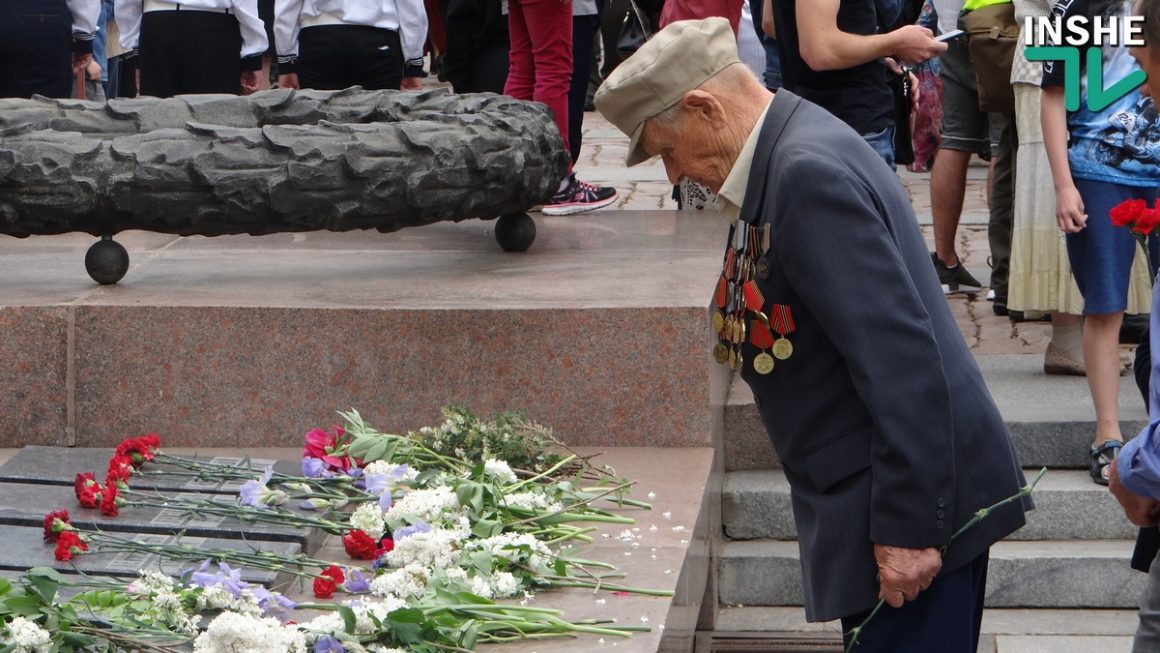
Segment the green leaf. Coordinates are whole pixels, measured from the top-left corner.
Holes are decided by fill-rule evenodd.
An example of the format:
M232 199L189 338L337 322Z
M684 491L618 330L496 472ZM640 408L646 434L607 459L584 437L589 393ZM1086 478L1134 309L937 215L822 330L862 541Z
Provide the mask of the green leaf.
M408 608L394 611L389 614L387 620L390 626L390 631L400 643L407 644L417 643L423 641L423 625L425 620L422 610Z
M558 576L567 576L567 566L563 559L557 558L552 565L553 569Z
M371 445L368 449L366 455L362 457L365 462L382 461L388 447L389 441L385 438L379 438L378 441Z
M337 606L337 610L344 622L344 631L348 634L354 634L356 629L357 622L357 618L353 610L347 606Z
M26 617L34 617L41 614L42 603L37 596L25 594L21 596L14 596L6 599L5 604L11 612Z
M0 578L0 596L7 594L12 590L12 586L11 582L4 578Z

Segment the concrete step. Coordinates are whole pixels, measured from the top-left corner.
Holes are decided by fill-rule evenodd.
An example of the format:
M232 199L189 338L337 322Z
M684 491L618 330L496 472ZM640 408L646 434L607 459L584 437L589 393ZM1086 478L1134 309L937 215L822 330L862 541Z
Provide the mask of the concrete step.
M1138 618L1136 610L1096 609L987 609L983 615L979 653L1123 653L1129 653ZM841 631L840 622L806 623L801 607L733 607L719 609L713 635L717 637L743 637L750 641L786 641L807 637L838 642Z
M997 543L991 550L986 603L988 607L1017 608L1135 608L1148 577L1129 568L1128 562L1135 542L1128 540L1104 540L1100 541L1055 541L1033 542L1007 541ZM724 606L795 606L802 604L801 569L797 542L761 540L725 543L719 561L719 601Z
M1028 515L1028 524L1008 538L1016 540L1086 540L1133 539L1137 529L1127 521L1120 506L1106 488L1093 484L1087 471L1051 470L1039 483L1033 493L1037 508ZM722 493L722 517L725 535L735 540L794 540L796 536L791 507L789 485L780 469L727 472ZM1026 474L1029 480L1037 472L1027 469Z
M1042 373L1042 355L978 355L977 360L986 382L1010 430L1022 465L1029 468L1052 467L1084 469L1095 428L1095 413L1085 377L1048 376ZM727 471L774 468L779 464L753 402L752 394L744 382L735 377L725 409L725 466ZM1138 433L1147 422L1146 410L1132 377L1122 377L1120 387L1119 404L1122 433L1129 438Z

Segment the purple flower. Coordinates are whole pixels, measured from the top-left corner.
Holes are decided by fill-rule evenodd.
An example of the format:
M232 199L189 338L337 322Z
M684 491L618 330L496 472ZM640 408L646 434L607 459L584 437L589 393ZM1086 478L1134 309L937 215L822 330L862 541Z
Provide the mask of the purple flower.
M309 457L303 457L301 464L302 472L303 476L310 478L329 478L333 476L326 463L319 458Z
M239 500L242 505L264 509L268 507L268 502L273 494L267 487L273 473L273 466L268 466L259 481L251 480L244 482L239 491L240 498Z
M345 649L337 639L328 635L324 635L317 640L313 649L313 653L345 653Z
M288 598L280 594L272 592L260 585L253 585L250 589L264 615L278 618L280 621L285 622L289 619L291 611L297 607L296 603Z
M368 592L370 588L368 579L357 569L351 569L347 577L345 585L345 591L349 593L364 593Z
M419 533L427 533L432 531L431 526L424 522L418 521L416 524L407 526L400 528L393 532L392 537L396 542L412 535Z
M205 562L198 570L191 575L190 581L193 585L205 588L213 586L219 586L228 591L234 598L238 597L243 590L250 588L249 584L240 579L241 569L232 568L224 562L219 563L216 573L207 572L209 560Z
M393 498L390 491L388 490L380 496L379 503L380 510L385 513L389 510L393 504Z

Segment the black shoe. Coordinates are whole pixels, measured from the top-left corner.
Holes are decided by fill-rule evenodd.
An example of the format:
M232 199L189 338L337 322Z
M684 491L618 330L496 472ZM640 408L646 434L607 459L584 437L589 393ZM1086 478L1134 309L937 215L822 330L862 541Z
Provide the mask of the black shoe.
M979 291L982 286L964 267L961 262L953 267L948 267L938 258L937 254L932 252L931 259L945 294L961 293L974 293Z
M1006 297L996 297L993 301L992 307L993 311L996 316L1009 316L1014 321L1016 321L1014 316L1017 313L1020 319L1018 321L1022 321L1023 315L1022 311L1009 311L1006 304Z

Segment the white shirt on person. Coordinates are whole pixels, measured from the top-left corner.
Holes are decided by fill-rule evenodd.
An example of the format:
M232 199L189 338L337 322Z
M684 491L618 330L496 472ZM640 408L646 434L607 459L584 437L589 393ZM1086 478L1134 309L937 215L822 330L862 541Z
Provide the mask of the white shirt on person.
M258 13L257 0L183 0L180 5L191 9L228 10L239 22L243 42L239 57L244 57L262 54L268 49L269 45L263 22ZM142 15L146 4L145 0L115 0L114 11L115 20L120 33L120 43L126 49L134 49L138 47Z
M90 38L96 33L101 9L101 0L66 0L72 19L72 30L74 34L84 35Z
M428 27L426 11L423 0L276 0L274 30L277 54L281 57L299 55L298 35L303 23L332 21L336 24L367 26L397 31L400 37L403 59L409 62L422 58ZM329 21L317 21L321 18Z

